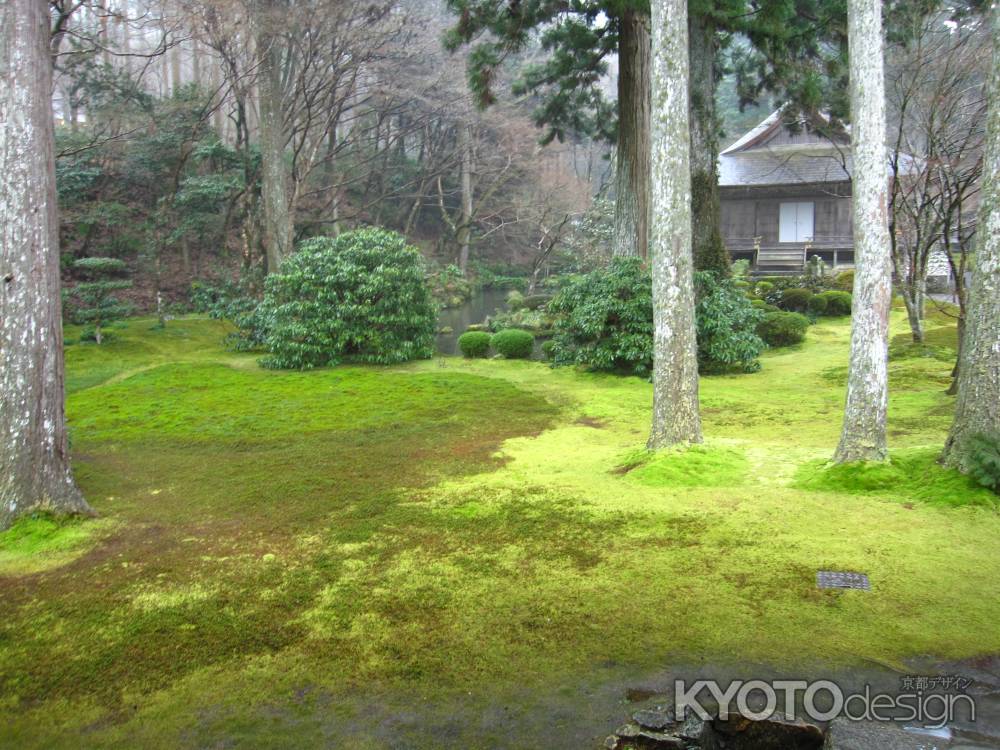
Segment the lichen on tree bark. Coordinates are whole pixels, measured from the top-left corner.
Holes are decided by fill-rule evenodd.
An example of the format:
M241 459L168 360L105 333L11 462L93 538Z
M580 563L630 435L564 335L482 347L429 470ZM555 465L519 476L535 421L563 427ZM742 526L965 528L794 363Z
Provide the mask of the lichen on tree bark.
M968 311L961 348L957 386L958 390L954 421L945 446L943 459L946 464L964 471L968 470L967 440L976 434L1000 434L1000 10L995 5L990 12L993 63L987 93L989 100L980 208L971 283L968 293Z
M888 229L888 166L885 143L886 131L881 11L881 0L848 0L848 20L853 167L852 185L856 263L847 395L841 439L834 458L838 462L886 460L888 454L886 430L888 395L887 371L889 315L891 300L890 240Z
M698 379L692 251L690 148L688 87L688 36L686 0L657 0L652 3L652 99L651 158L652 188L651 255L654 326L654 395L652 428L648 446L657 449L680 443L702 442L698 400Z
M58 232L51 97L52 75L47 4L31 0L9 0L0 6L0 529L6 528L18 517L30 512L92 513L72 479L64 411L64 382Z

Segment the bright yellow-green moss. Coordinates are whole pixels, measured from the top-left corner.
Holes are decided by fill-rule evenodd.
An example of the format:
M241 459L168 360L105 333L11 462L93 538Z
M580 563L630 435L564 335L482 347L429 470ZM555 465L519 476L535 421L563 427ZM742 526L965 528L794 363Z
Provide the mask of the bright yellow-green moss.
M82 555L96 543L100 536L114 526L109 520L83 522L79 519L57 519L44 514L21 519L0 536L0 576L35 573L65 565Z
M963 657L1000 650L1000 520L992 497L932 462L951 420L952 399L944 393L952 363L942 357L902 357L893 361L889 424L894 463L882 468L827 468L839 435L850 321L829 319L811 328L801 348L768 352L758 374L702 378L701 393L706 444L691 450L646 454L652 387L641 379L589 374L522 361L439 359L391 369L342 368L305 374L268 372L218 346L222 325L184 318L157 332L148 321L129 321L110 351L83 344L69 346L70 380L78 385L69 402L76 473L93 506L117 526L83 558L26 582L30 568L7 567L0 578L7 613L0 623L0 746L73 747L85 727L88 746L384 747L371 705L419 717L392 730L405 745L439 747L435 726L447 726L455 745L493 747L506 725L465 719L496 706L547 723L542 696L565 695L580 712L582 685L598 686L607 669L620 677L676 664L758 662L810 672L818 665L899 664L911 654ZM865 571L872 580L872 592L817 590L816 569ZM895 312L894 334L905 333L905 320Z
M745 483L750 463L742 452L726 448L712 448L701 445L664 451L651 457L631 470L630 479L642 484L663 487L708 487L737 486ZM628 463L622 469L629 469Z

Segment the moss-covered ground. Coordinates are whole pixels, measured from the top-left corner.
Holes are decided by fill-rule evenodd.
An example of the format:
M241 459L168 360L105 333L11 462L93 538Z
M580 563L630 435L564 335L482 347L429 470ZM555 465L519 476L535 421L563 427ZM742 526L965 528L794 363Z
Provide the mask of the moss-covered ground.
M928 348L906 347L902 316L895 313L890 426L893 463L882 467L826 467L839 435L850 321L830 319L812 327L803 346L768 353L758 374L702 379L705 446L650 456L645 451L652 387L641 380L550 369L542 363L444 358L391 369L345 367L306 373L275 373L221 347L225 324L194 317L171 321L164 330L134 318L104 345L68 345L68 410L77 479L101 518L68 522L28 518L0 538L0 747L538 747L533 714L562 694L586 718L588 691L604 669L623 675L677 664L752 662L805 670L876 663L892 668L915 654L957 659L1000 651L1000 521L994 496L934 463L953 411L947 388L954 338L947 315L931 319ZM817 569L864 571L872 578L872 592L816 590Z

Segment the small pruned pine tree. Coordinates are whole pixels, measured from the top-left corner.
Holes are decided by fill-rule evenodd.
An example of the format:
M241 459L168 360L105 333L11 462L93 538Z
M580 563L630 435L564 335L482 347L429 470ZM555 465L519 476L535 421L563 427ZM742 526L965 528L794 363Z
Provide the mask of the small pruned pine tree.
M126 317L132 310L131 304L121 301L115 297L115 292L130 288L133 284L129 280L121 278L127 271L125 263L119 259L103 257L82 258L74 262L73 268L87 280L78 283L67 292L74 303L70 315L74 322L92 327L95 342L100 345L103 339L102 329L111 323Z

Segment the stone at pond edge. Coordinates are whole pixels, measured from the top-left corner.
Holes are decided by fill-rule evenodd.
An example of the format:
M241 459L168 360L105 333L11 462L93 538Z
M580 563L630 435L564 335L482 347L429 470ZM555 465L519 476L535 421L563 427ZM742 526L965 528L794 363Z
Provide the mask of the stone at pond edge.
M683 739L674 734L646 729L638 725L630 723L622 726L617 729L615 734L607 738L604 746L610 750L623 750L627 748L654 748L658 750L684 750L689 745Z
M692 712L685 720L683 724L677 732L680 737L691 740L698 740L703 736L705 724L705 721Z
M637 711L632 715L633 721L645 728L655 730L662 730L671 725L676 723L672 712L657 710L646 710Z
M777 715L769 718L757 721L738 715L731 715L727 720L715 719L711 727L721 734L731 736L741 735L745 740L751 740L756 737L766 738L795 747L820 747L824 737L823 729L817 725L797 719L789 720Z

